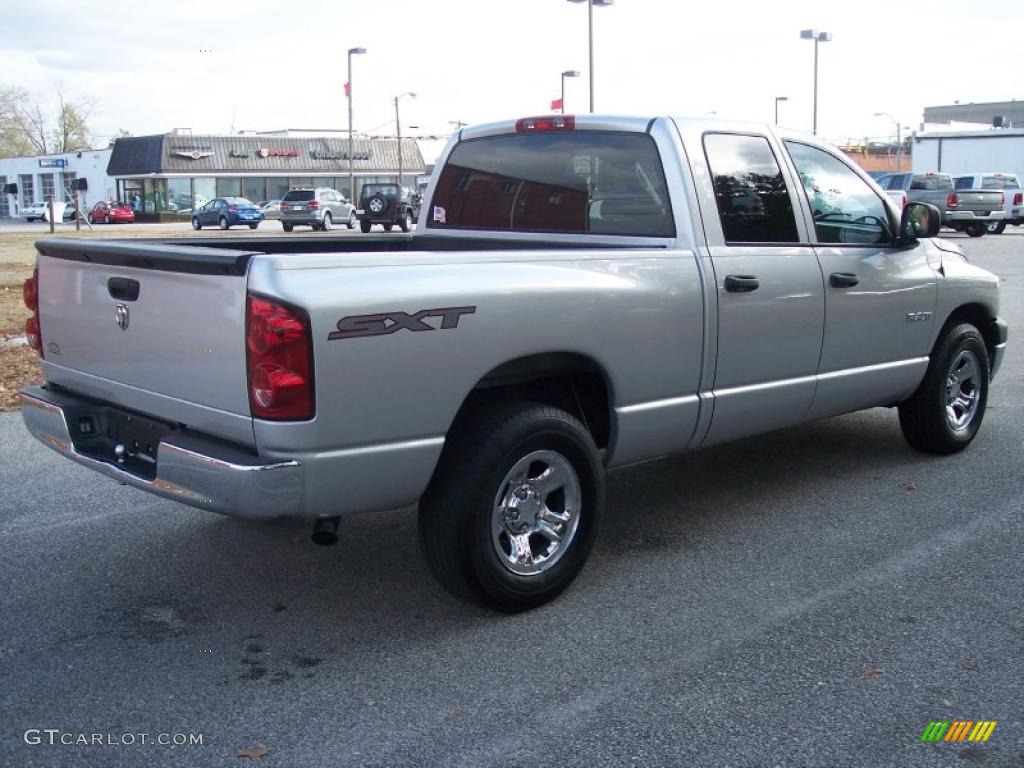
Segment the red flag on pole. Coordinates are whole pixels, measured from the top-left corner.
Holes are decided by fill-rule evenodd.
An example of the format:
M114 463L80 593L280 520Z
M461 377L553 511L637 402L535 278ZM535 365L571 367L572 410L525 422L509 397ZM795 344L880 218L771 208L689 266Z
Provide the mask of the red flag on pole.
M551 101L550 106L551 110L563 110L563 100L560 98Z
M350 98L351 96L351 90L350 83L345 81L344 86L344 90L346 98Z

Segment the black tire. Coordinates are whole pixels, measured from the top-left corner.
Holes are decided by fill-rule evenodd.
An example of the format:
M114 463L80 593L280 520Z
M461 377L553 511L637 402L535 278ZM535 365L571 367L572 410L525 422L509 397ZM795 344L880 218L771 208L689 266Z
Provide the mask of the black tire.
M192 228L197 231L201 230L202 226L198 218L194 217L192 219Z
M292 232L295 226L289 223L282 223L283 230L286 232Z
M983 420L987 404L990 375L990 362L984 340L976 327L967 322L946 327L936 344L924 379L911 397L899 405L899 420L904 437L913 448L923 452L944 455L961 451L972 442ZM947 412L955 388L958 395L962 395L970 389L976 402L968 420L955 428ZM967 382L954 384L950 378L955 364L958 373L965 369L958 364L966 357L975 363L977 374L970 387ZM967 416L969 411L965 407L961 416Z
M105 214L104 217L104 224L108 225L111 223L110 219L109 214ZM195 227L195 223L193 223L194 229L198 227Z
M573 415L553 407L533 403L509 402L496 407L473 409L461 416L450 433L438 467L419 506L419 534L424 554L433 573L447 590L457 596L478 601L491 608L510 613L531 609L553 599L571 584L581 569L595 540L604 501L604 479L599 453L587 429ZM578 494L578 521L562 552L544 569L528 575L516 574L499 554L499 540L492 537L492 526L499 495L513 493L508 476L515 465L540 450L572 471L578 484L570 494ZM555 490L543 503L562 493L563 515L567 512L566 490ZM533 558L533 537L542 535L534 532L527 537ZM543 459L527 466L544 467ZM563 531L567 522L555 526Z
M218 226L219 224L219 229L224 230L228 230L230 226L226 217L221 216L219 219Z
M357 218L355 213L353 209L346 223L346 225L349 230L354 230L355 226L356 228Z
M986 229L989 234L1001 234L1005 231L1007 223L1005 220L1002 220L997 222L992 222L987 225Z
M383 227L386 232L391 232L393 229L393 224L391 223L387 223L383 225Z
M371 231L372 223L367 220L360 220L360 229L362 233L368 233Z
M985 224L981 222L974 222L966 226L964 231L971 237L976 238L981 237L986 234L987 228Z
M331 231L333 223L332 217L329 211L325 212L323 220L319 228L323 231Z
M410 232L412 227L411 214L408 212L406 212L401 219L399 223L400 228L402 232L406 233Z
M258 226L258 224L256 223L251 223L248 225L251 230L256 230Z

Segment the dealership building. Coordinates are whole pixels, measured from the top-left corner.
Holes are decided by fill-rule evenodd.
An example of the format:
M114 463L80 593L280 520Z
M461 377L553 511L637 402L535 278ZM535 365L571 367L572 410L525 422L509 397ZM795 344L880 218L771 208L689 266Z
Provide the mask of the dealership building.
M115 194L114 180L107 176L107 166L111 157L112 149L101 149L12 158L0 158L0 219L17 217L20 210L34 202L46 202L51 195L55 201L70 201L70 191L75 181L84 182L87 188L79 193L79 199L84 211L100 200L109 199Z
M176 133L116 139L106 172L113 181L115 197L132 205L141 219L157 220L178 218L215 197L240 196L255 202L279 199L292 187L319 186L333 188L348 196L350 164L357 196L363 183L395 182L401 169L405 185L413 187L426 166L415 139L401 140L402 156L399 164L399 139L354 137L350 156L347 136L292 130L271 133L218 136Z

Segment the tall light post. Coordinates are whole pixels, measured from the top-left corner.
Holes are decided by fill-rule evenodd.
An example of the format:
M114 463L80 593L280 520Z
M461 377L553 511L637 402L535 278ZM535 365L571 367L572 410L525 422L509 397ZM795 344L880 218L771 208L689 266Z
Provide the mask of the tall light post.
M886 112L878 112L874 113L874 117L887 117L895 124L896 130L896 136L897 150L896 154L897 170L901 170L902 141L901 140L901 126L899 121L890 114Z
M561 73L561 113L565 115L565 81L567 77L576 78L580 77L580 72L576 70L568 70Z
M354 189L354 153L353 120L352 79L352 57L354 54L359 55L366 53L366 49L361 47L357 47L348 49L348 79L346 85L348 101L348 150L350 201L355 200Z
M779 118L779 103L788 101L788 96L777 96L774 100L774 124L778 126Z
M399 102L401 98L408 96L415 99L417 95L413 92L406 92L394 97L396 129L398 148L398 183L400 190L403 184L403 158L401 130L399 111Z
M832 37L831 33L825 32L820 32L813 29L807 29L800 32L801 39L814 40L814 81L813 104L813 133L817 134L818 87L818 49L819 43L831 41Z
M589 83L589 112L594 113L594 48L593 25L593 8L596 6L612 6L615 0L568 0L569 2L578 3L585 2L588 6L588 39L589 61L589 71L588 75Z

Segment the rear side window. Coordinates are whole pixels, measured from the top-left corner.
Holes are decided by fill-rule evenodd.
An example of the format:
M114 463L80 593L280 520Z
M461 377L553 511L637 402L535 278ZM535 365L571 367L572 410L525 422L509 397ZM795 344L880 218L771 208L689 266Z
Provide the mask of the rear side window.
M427 227L519 231L671 237L676 234L661 160L653 139L645 134L582 131L578 132L517 134L468 140L456 146L441 173L427 218Z
M989 176L983 176L982 185L983 189L994 190L1013 189L1020 188L1016 177L1011 175L991 175Z
M715 196L725 240L730 243L793 243L799 240L790 195L778 163L766 138L762 136L727 134L707 134L704 138L704 147L713 180Z
M315 192L312 190L291 190L286 193L283 199L286 202L302 202L313 201Z

